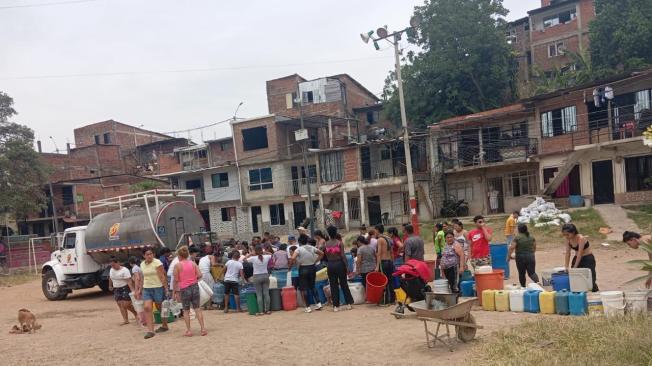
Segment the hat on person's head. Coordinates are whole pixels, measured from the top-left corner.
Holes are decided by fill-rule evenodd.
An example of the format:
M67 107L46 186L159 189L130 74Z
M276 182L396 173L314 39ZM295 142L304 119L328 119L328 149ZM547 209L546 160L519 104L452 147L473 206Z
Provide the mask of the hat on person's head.
M302 232L307 232L307 229L302 226L298 226L300 227L297 227L297 231Z
M296 237L293 235L289 235L288 237L288 241L296 241Z

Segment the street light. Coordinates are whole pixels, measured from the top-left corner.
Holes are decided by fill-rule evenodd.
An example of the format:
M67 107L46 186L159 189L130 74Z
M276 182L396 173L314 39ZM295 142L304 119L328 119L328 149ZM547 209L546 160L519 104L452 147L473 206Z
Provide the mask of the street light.
M388 32L387 26L376 29L377 38L373 38L374 30L361 34L362 42L367 43L372 39L376 50L379 50L378 41L385 40L394 46L395 62L395 69L398 87L401 119L403 130L403 138L408 182L409 200L411 223L417 235L419 232L419 224L417 212L417 205L412 168L408 126L407 121L400 63L400 54L399 43L402 33L406 33L410 36L415 36L415 28L418 28L421 23L421 18L418 14L409 19L411 27L391 33Z

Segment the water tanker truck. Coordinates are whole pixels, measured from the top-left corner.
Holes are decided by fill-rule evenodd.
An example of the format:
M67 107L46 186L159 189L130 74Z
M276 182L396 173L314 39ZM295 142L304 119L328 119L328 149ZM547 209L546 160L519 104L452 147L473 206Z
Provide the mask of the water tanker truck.
M79 226L66 229L56 251L51 254L51 260L42 265L42 291L48 300L63 300L74 290L99 286L103 291L108 291L108 277L111 256L116 256L121 262L126 262L130 256L141 257L143 250L147 247L157 250L164 246L174 250L186 234L204 232L205 224L202 216L196 208L195 196L192 190L152 190L95 201L89 203L90 221L87 226Z

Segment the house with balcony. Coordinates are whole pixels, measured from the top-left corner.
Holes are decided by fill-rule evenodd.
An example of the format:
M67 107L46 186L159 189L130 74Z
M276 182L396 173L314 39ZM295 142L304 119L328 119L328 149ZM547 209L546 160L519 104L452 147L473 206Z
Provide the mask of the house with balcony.
M539 193L537 156L539 149L539 132L531 105L527 103L519 103L475 114L450 118L430 126L432 175L431 194L436 213L440 214L445 201L466 200L471 215L510 212L530 203L533 196Z
M541 131L540 176L543 193L555 197L566 197L570 195L582 195L586 202L597 204L615 203L619 204L634 203L652 200L652 155L649 147L643 145L643 133L652 123L652 68L573 88L563 90L529 99L534 106L537 123Z

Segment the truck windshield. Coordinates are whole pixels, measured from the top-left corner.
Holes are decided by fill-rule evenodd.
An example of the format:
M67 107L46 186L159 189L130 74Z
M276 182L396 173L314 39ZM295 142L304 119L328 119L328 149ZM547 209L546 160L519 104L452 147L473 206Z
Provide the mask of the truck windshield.
M74 233L68 233L70 234L66 234L63 244L63 248L66 249L73 249L75 248L76 234Z

